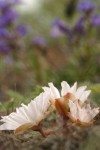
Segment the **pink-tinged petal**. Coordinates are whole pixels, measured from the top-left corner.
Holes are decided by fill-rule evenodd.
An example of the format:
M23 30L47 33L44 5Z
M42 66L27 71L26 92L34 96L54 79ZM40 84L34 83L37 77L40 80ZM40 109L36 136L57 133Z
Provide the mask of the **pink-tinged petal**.
M69 105L71 117L72 116L76 121L78 116L76 103L72 102L74 101L69 100Z
M89 103L86 107L86 104L85 106L81 106L78 100L74 101L74 102L70 100L69 99L69 104L70 110L69 114L71 115L68 117L73 121L73 120L76 121L74 120L76 120L77 123L83 125L85 125L85 123L91 124L92 121L93 123L93 118L98 114L99 110L99 108L91 109ZM72 120L70 117L70 116L74 119Z
M91 109L91 108L89 104L85 104L85 106L83 107L80 106L78 102L77 103L78 115L78 119L80 122L87 123L93 122L93 118L99 113L99 108L97 108Z
M78 116L78 120L81 122L90 122L90 117L88 113L87 114L87 109L85 107L81 107L79 103L78 102L77 100L77 104Z

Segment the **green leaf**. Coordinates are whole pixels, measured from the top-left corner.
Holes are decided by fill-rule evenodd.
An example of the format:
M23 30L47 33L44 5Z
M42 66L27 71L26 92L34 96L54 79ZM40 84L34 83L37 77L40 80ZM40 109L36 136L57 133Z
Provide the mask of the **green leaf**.
M32 94L32 98L34 98L40 94L42 91L43 93L43 89L39 86L37 86Z
M15 104L15 102L13 98L5 104L7 109L13 109Z
M7 110L6 109L3 103L0 102L0 112Z
M100 84L96 84L94 85L89 87L90 89L96 92L100 92Z
M23 100L24 98L24 96L17 92L12 90L8 90L10 91L7 91L7 95L11 98L15 99L19 101Z

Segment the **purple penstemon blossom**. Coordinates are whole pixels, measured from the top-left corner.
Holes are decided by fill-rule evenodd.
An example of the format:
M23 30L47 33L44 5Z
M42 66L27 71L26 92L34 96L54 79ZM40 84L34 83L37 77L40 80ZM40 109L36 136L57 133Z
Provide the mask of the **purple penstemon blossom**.
M82 36L83 36L83 35L85 32L85 19L87 19L83 16L81 16L73 27L69 27L69 26L65 24L66 23L61 20L57 19L52 23L52 27L53 26L51 31L52 31L51 33L56 37L57 37L54 29L54 32L53 29L53 28L57 28L58 29L57 33L59 30L60 34L62 34L60 33L65 34L65 37L66 35L70 42L71 41L72 41ZM57 34L59 35L58 32Z
M94 26L100 26L100 15L92 15L94 14L93 12L96 8L96 7L95 3L91 0L83 0L83 1L78 3L77 8L77 10L83 12L80 16L79 18L74 25L71 26L62 20L61 20L58 18L56 18L52 24L50 25L52 25L52 29L51 29L50 33L52 37L58 37L62 36L63 33L67 38L69 41L69 43L79 43L84 36L85 36L87 32L89 33L91 25Z
M51 25L54 27L54 26L58 27L60 31L66 33L64 32L69 33L69 29L70 30L68 26L63 22L65 21L63 21L58 18L56 18L52 23Z
M4 27L6 24L5 20L3 15L0 15L0 27Z
M12 5L12 1L10 0L4 0L0 1L0 7L1 11L2 9L6 9L8 7Z
M1 40L0 41L0 53L3 54L7 54L9 52L10 48L5 41Z
M1 10L6 9L11 6L21 3L21 0L1 0L0 3L0 8Z
M21 24L17 26L16 29L16 33L20 36L24 36L29 32L28 28L25 24Z
M40 36L36 36L33 40L33 42L32 40L33 45L44 46L46 46L46 40L42 37Z
M51 32L50 30L50 35L55 38L57 37L61 37L63 35L62 32L57 28L59 27L52 27Z
M14 61L12 57L8 56L5 56L7 57L3 57L5 58L3 59L5 63L9 64L13 64Z
M0 38L10 39L11 37L11 33L5 28L0 28Z
M78 3L77 8L78 11L81 11L85 13L89 13L95 10L96 8L95 2L94 4L93 2L89 0L85 0L83 1Z
M100 15L95 14L95 15L92 16L91 20L91 24L94 26L100 26Z
M66 35L68 38L69 39L73 38L72 37L72 32L68 25L66 25L64 21L63 21L58 18L56 18L52 24L51 23L53 29L55 27L59 29L59 31Z
M17 19L19 15L18 14L14 9L13 6L15 6L16 2L15 4L15 0L4 0L0 1L0 27L3 27L9 24L10 23L11 23Z
M26 35L28 32L27 27L25 25L21 24L18 24L17 26L17 22L15 22L19 17L19 15L15 9L14 10L14 6L15 6L21 2L21 0L4 0L0 1L0 54L6 54L10 51L16 52L13 50L17 48L15 47L19 47L19 41L20 41L19 38L21 38L21 37ZM15 40L16 39L17 39L19 40Z
M82 17L80 17L74 26L72 30L74 33L81 35L85 33L85 19L82 15Z
M4 13L2 14L4 22L5 25L10 23L16 20L18 17L19 16L18 13L17 13L12 9L11 8L9 9Z

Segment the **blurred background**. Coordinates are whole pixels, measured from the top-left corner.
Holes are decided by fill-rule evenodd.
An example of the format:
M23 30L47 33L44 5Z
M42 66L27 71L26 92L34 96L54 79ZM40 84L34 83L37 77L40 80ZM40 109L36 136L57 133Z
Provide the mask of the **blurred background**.
M47 86L48 82L53 82L60 90L60 82L64 80L68 82L71 86L76 80L78 83L78 85L88 85L88 89L92 90L91 98L91 102L94 105L100 105L100 1L98 0L0 0L0 114L8 114L11 112L23 102L27 103L42 91L41 86ZM69 149L72 150L77 149L82 150L82 146L84 150L99 150L100 146L99 142L100 140L100 126L95 126L91 132L92 133L82 130L78 130L80 136L82 134L81 138L76 136L69 144L65 142L65 149ZM43 142L45 146L48 142L47 148L50 148L51 144L50 145L51 140ZM100 124L100 115L97 120L97 124ZM57 143L64 142L63 137L60 142L56 140ZM54 143L56 139L52 139ZM56 149L60 148L59 145ZM28 146L26 142L26 148Z
M73 84L76 80L80 84L87 84L89 89L92 89L94 93L92 96L93 97L93 101L100 104L99 96L100 90L100 39L100 4L99 0L64 0L60 1L52 0L1 0L0 3L0 103L0 107L1 111L4 110L4 102L7 103L5 107L13 107L19 104L23 101L26 102L32 98L41 91L41 86L47 85L48 82L53 82L59 89L61 80L66 80L69 84Z

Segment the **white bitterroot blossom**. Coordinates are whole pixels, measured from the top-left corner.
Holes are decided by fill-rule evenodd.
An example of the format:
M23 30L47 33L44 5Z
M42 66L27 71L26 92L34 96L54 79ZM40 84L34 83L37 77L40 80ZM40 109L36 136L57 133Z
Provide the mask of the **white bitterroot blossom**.
M49 102L50 96L50 92L44 92L42 93L33 100L27 105L23 104L21 104L22 106L18 108L16 108L16 112L12 112L10 115L6 116L2 116L0 122L4 122L3 123L0 127L0 130L13 130L16 132L14 133L19 133L38 125L48 114L49 113L48 108L50 104Z
M94 120L93 120L95 116L99 113L99 110L100 108L94 108L92 109L90 105L91 104L83 104L85 105L81 106L78 100L74 101L74 102L70 100L69 101L69 106L70 110L68 114L70 119L74 122L79 124L82 125L88 125L92 124Z
M91 90L86 90L87 86L79 86L81 87L77 88L77 82L75 82L73 86L69 87L71 86L65 81L62 81L61 84L62 89L61 90L61 95L58 89L54 86L52 82L48 84L50 86L48 87L43 87L43 90L46 91L50 91L51 93L51 97L52 101L56 101L54 100L62 97L68 94L69 92L71 95L71 100L75 100L78 99L83 103L86 101L91 92Z
M71 86L65 81L62 81L61 84L62 89L61 90L61 94L59 91L53 84L54 83L48 83L49 87L43 87L44 91L46 92L50 91L51 95L50 97L50 101L51 103L61 116L66 120L67 119L68 121L68 118L72 120L72 121L81 125L88 125L93 123L93 119L99 112L99 108L97 108L91 109L90 104L86 104L87 99L90 94L91 90L86 90L87 86L79 86L81 87L77 88L77 82L75 82L73 86L69 87Z
M68 118L72 120L75 123L82 125L89 125L94 122L93 121L94 117L99 113L99 108L96 108L92 109L89 104L86 104L87 99L91 91L90 90L86 90L87 86L82 86L78 88L77 87L77 83L76 81L72 87L70 87L68 83L64 81L62 81L61 84L62 89L61 90L61 95L57 88L52 84L54 83L49 83L49 87L43 87L44 91L27 105L23 104L21 104L22 106L18 108L16 108L16 111L7 116L2 116L0 122L4 123L1 125L0 126L0 130L14 130L14 131L16 134L27 130L29 129L33 129L34 130L39 131L43 134L44 134L40 126L42 120L48 115L50 111L48 109L50 105L53 105L58 112L63 118L66 121L68 121Z

